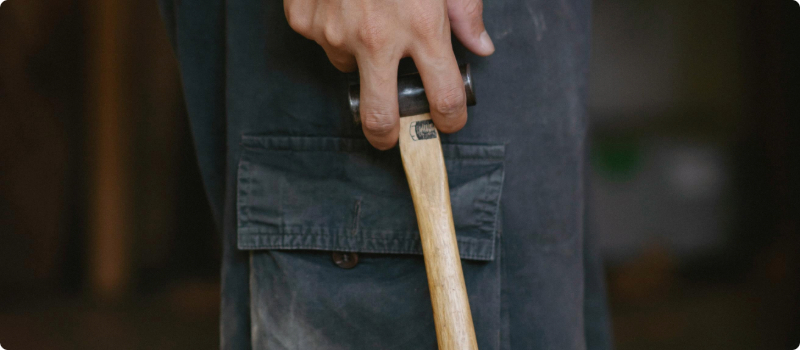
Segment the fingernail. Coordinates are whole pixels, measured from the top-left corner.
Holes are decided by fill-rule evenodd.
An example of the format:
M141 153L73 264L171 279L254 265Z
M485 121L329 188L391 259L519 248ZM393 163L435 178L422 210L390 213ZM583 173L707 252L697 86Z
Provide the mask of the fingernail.
M480 35L481 46L488 50L490 54L494 52L495 48L493 43L490 37L487 32L487 31L484 30Z

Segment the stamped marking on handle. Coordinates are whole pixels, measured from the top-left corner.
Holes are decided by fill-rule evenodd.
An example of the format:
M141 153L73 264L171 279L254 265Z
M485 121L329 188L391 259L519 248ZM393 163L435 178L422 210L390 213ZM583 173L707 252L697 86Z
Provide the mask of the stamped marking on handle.
M412 140L415 141L437 138L437 131L431 119L425 120L415 121L410 124L409 130Z

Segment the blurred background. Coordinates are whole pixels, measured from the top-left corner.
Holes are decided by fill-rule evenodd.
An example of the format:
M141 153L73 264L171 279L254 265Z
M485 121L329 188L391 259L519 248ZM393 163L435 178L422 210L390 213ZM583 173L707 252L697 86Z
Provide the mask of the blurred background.
M593 4L593 46L590 87L590 179L588 228L600 243L607 267L607 282L617 349L795 349L800 341L800 8L793 0L712 0L708 1L596 0ZM182 99L177 66L159 16L156 1L56 0L38 1L8 0L0 6L0 342L6 349L218 349L219 269L219 239L202 189Z

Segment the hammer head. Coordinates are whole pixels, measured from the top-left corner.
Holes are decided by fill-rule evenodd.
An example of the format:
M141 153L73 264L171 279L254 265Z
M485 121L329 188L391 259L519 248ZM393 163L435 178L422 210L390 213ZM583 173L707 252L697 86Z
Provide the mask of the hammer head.
M430 108L419 73L400 75L398 78L398 91L399 113L401 117L416 115L429 112ZM459 66L466 93L467 105L473 107L476 103L473 84L469 64L465 64ZM360 124L360 87L357 83L349 87L349 107L356 124Z

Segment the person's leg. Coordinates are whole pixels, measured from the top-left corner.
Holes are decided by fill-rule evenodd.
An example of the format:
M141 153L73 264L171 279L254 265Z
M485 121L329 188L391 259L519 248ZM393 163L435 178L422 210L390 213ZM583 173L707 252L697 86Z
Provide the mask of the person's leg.
M437 341L413 205L397 149L383 152L373 149L366 141L359 125L355 124L347 106L348 82L345 75L334 68L318 45L290 30L280 2L256 0L227 0L227 30L226 105L229 159L225 230L226 240L238 239L238 249L250 251L249 304L252 347L282 349L430 349ZM450 176L451 199L478 341L483 350L498 349L500 305L499 256L496 246L496 217L502 185L503 145L450 145L443 146ZM358 254L358 265L346 269L332 261L332 251Z
M491 349L495 338L507 349L582 349L586 346L584 322L603 319L603 315L595 317L583 316L592 293L588 276L584 274L583 209L583 144L585 133L586 73L588 61L589 2L574 0L551 2L505 0L484 3L486 24L498 50L489 58L466 57L472 65L479 104L470 110L470 120L463 131L442 138L445 143L472 144L506 144L502 162L505 170L502 205L504 213L501 250L492 258L503 257L502 299L506 328L500 333L495 321L480 325ZM271 329L241 321L264 310L250 306L271 304L281 296L251 291L249 267L239 258L250 254L238 250L237 201L241 184L237 183L242 135L265 135L301 138L328 137L364 139L347 112L345 92L347 84L342 74L335 71L320 48L291 31L285 21L281 3L256 0L229 0L226 5L226 44L218 50L226 50L225 68L207 72L212 77L224 72L227 143L226 195L224 221L226 249L223 277L223 345L227 348L248 348L252 334L274 339ZM255 252L261 256L258 267L267 269L255 277L286 293L299 292L294 285L276 283L304 277L290 274L288 279L276 278L298 266L304 254L278 253L283 264L272 264L268 252ZM493 299L494 291L480 281L497 279L496 261L464 263L468 282L487 294L476 305ZM365 288L358 293L339 294L330 300L322 293L310 298L328 304L332 313L347 309L347 305L368 306L373 292ZM332 333L383 324L366 319L346 318L349 323L335 322L322 323ZM202 57L179 55L183 67L202 67ZM484 321L501 311L490 303L488 309L474 306L473 313L485 313ZM213 124L197 118L190 105L191 122L221 133ZM274 308L271 318L306 315ZM422 297L416 299L414 310L430 312ZM265 193L261 199L277 198L292 199L283 193ZM381 189L391 192L403 183L392 181ZM196 41L185 44L201 46L209 43L196 36ZM409 293L425 293L409 282ZM337 341L361 333L336 334ZM463 174L480 178L482 174L468 174L469 170L457 169ZM429 343L433 330L419 340ZM329 249L337 248L337 241L330 239ZM325 284L329 290L341 287L331 283ZM376 163L376 172L389 163Z

